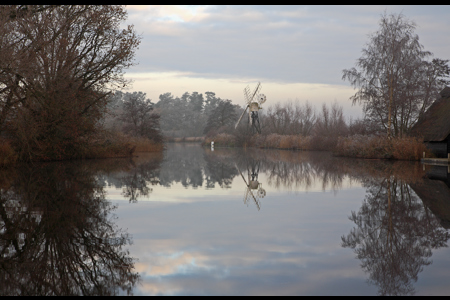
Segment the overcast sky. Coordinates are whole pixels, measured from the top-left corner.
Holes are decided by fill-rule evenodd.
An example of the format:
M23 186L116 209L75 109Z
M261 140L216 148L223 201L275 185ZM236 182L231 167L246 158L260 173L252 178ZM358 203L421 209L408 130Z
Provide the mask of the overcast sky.
M231 100L236 104L244 105L243 90L248 84L252 89L259 80L263 86L261 92L267 96L266 106L290 100L302 103L308 101L318 108L324 103L337 102L342 105L347 116L361 116L361 108L352 106L349 98L355 91L348 82L342 80L342 70L353 67L368 39L368 35L378 30L380 17L384 13L401 13L408 19L415 21L417 25L416 31L425 49L442 59L450 59L450 6L254 6L127 6L128 17L127 24L133 24L142 41L136 56L137 65L127 70L126 76L135 81L129 91L144 91L153 102L157 102L160 94L170 92L175 96L180 96L185 92L215 92L217 97Z

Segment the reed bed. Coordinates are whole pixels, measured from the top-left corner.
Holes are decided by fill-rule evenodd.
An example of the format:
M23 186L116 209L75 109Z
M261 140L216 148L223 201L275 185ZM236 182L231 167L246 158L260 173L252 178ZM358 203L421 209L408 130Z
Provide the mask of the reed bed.
M426 157L435 157L420 139L412 137L394 138L390 140L384 137L380 136L354 135L346 137L325 136L311 135L313 136L269 134L270 135L256 135L247 139L243 145L239 143L234 135L222 133L214 136L205 138L204 144L208 146L213 141L215 146L235 147L233 146L280 149L302 150L331 151L337 156L353 157L358 158L381 159L410 160L420 160L425 152Z
M421 140L412 137L396 138L388 139L384 137L376 136L371 136L356 135L348 137L339 137L337 145L333 153L338 156L356 157L363 158L383 158L401 160L420 160L423 156L423 152L428 157L433 157L432 153Z
M266 136L258 135L253 140L253 146L260 148L287 149L300 150L311 150L311 137L307 137L299 135L288 135L270 134Z

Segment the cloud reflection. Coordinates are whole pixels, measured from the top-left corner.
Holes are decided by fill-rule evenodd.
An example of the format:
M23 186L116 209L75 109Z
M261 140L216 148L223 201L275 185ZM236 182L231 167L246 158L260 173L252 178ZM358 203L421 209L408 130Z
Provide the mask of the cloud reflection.
M322 153L251 149L246 151L239 149L203 149L196 145L170 145L158 172L158 181L151 195L156 202L151 203L139 200L131 206L124 206L122 215L123 227L131 228L136 240L130 251L140 259L136 266L142 277L143 284L135 293L159 295L374 295L378 291L382 294L412 294L423 269L434 268L432 274L449 265L430 264L433 249L445 247L449 235L438 217L411 187L425 183L428 169L417 163L336 158L327 153ZM253 205L246 209L242 204L248 182L248 176L258 164L258 180L267 191L259 211ZM397 248L397 254L389 252L384 246L388 241ZM364 229L375 230L373 235L364 233ZM355 252L362 263L362 268L354 258ZM445 284L446 276L441 278L437 285ZM176 196L190 201L173 201ZM389 258L394 258L397 263L389 264ZM389 217L394 221L392 229L389 224ZM370 263L375 261L382 271ZM394 239L386 239L392 232ZM389 194L392 203L389 211ZM247 181L242 180L239 170ZM346 241L343 248L341 237ZM349 251L347 244L356 252ZM366 279L373 283L367 286Z

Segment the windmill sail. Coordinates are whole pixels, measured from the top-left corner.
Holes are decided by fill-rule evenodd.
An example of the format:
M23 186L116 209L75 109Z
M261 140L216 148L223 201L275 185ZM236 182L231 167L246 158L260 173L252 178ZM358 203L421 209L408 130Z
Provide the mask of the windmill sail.
M245 109L238 120L235 126L235 130L236 129L242 118L246 112L249 106L247 105Z
M250 100L250 101L254 101L253 100L255 96L259 91L261 89L261 85L259 81L258 84L254 91Z

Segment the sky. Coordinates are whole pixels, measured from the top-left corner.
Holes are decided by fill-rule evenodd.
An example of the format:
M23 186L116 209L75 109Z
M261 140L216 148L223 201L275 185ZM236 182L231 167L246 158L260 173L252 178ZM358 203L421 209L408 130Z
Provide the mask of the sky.
M362 116L362 108L358 105L353 106L350 98L356 91L349 82L342 80L342 70L354 67L362 49L369 40L369 34L378 31L380 17L384 13L401 13L408 19L416 23L416 32L425 50L431 51L437 58L450 59L450 6L445 5L417 6L311 6L307 5L287 6L261 6L156 5L136 6L126 6L128 14L127 24L133 24L136 32L142 39L135 57L136 65L127 70L125 76L134 81L129 91L143 91L155 104L159 99L159 95L169 92L179 98L183 93L196 91L203 94L208 91L216 93L216 97L232 100L234 104L245 105L243 90L248 84L252 90L259 81L262 86L261 93L266 94L267 100L263 107L288 101L297 102L301 105L307 101L319 109L323 103L330 104L336 102L343 107L345 116L355 118Z

